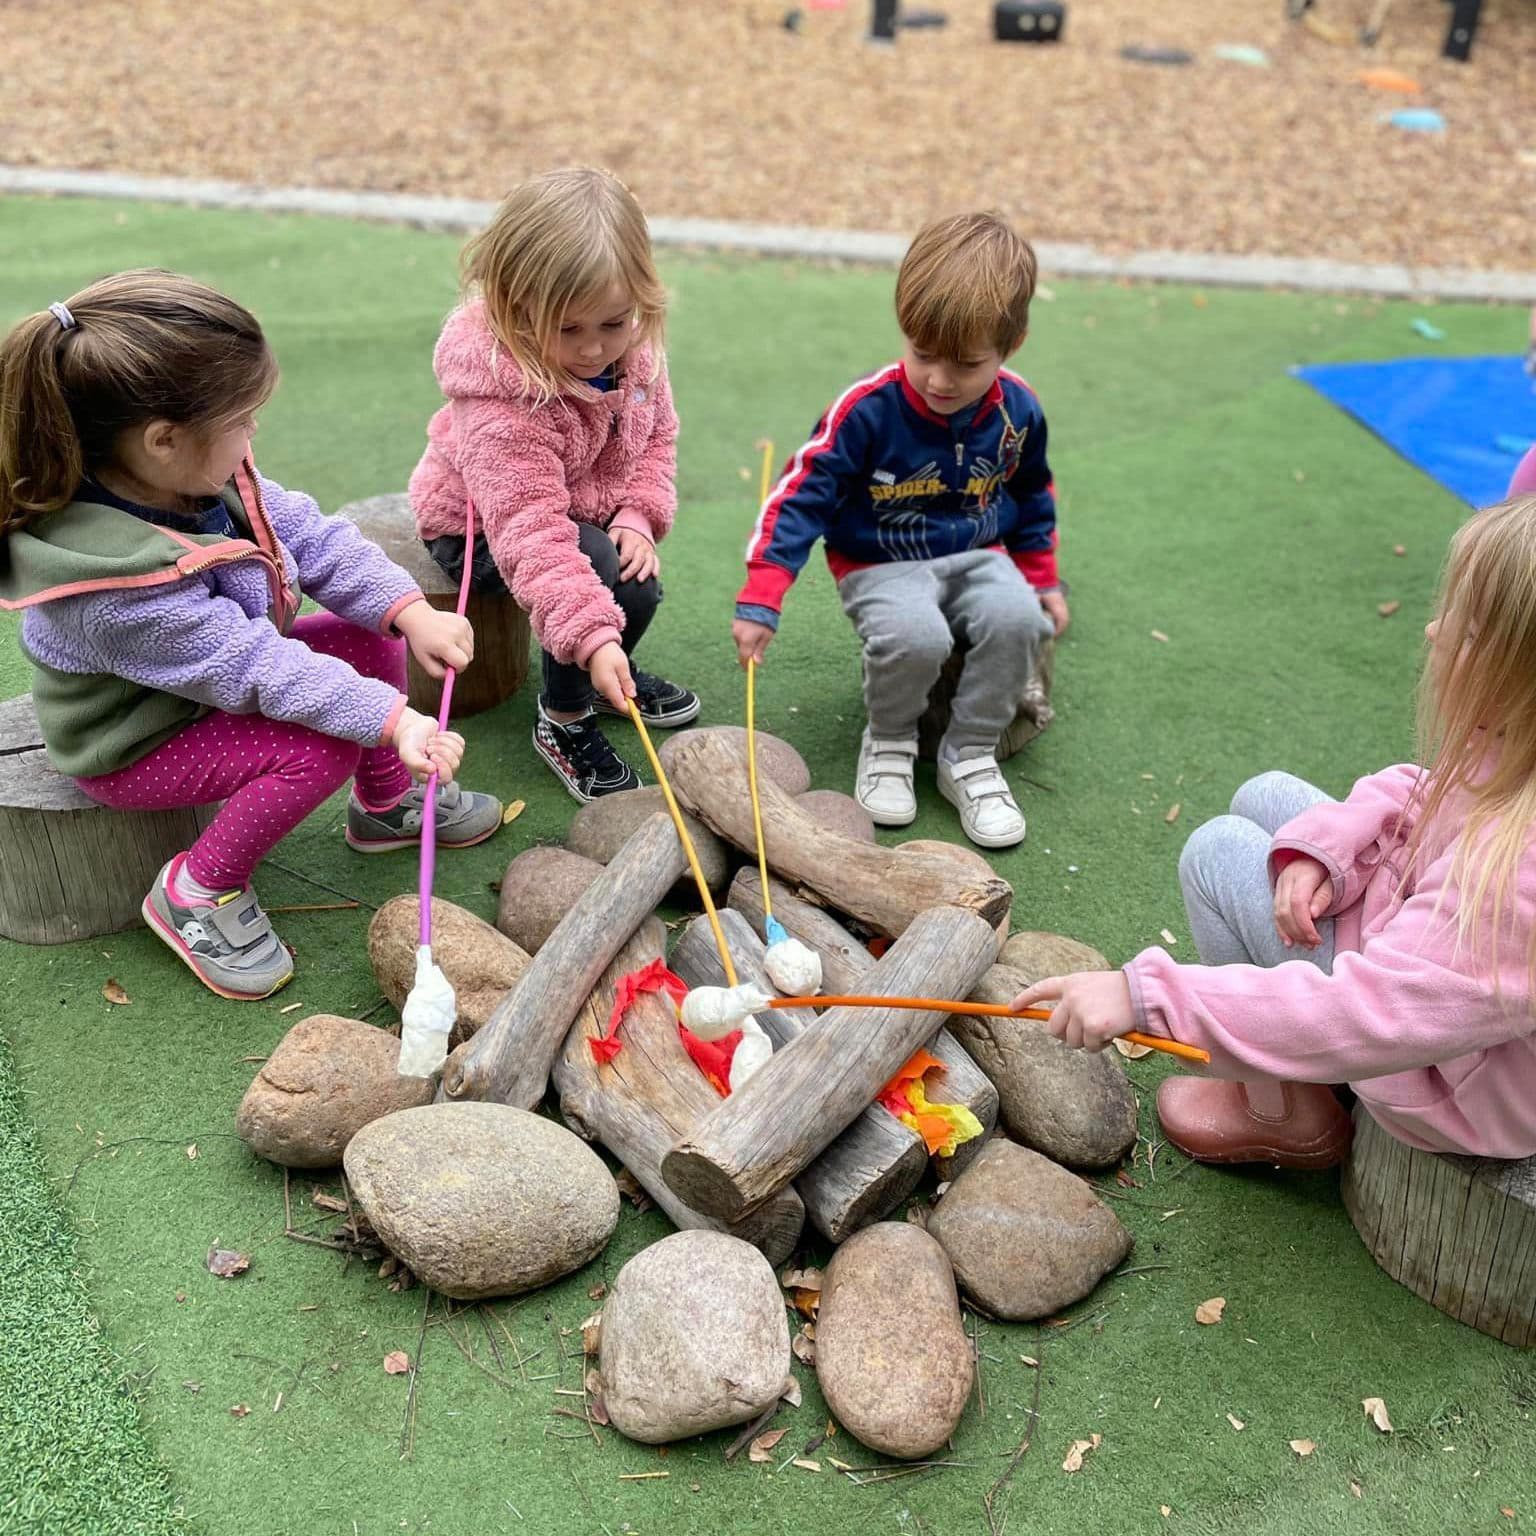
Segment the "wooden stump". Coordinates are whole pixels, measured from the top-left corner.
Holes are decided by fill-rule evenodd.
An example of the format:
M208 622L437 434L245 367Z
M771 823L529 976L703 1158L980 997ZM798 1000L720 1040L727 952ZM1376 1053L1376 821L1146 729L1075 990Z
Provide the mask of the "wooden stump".
M1536 1158L1509 1161L1434 1154L1408 1147L1385 1131L1361 1105L1355 1106L1353 1143L1343 1171L1341 1190L1351 1220L1376 1261L1392 1277L1447 1314L1516 1347L1536 1345Z
M660 1161L670 1145L711 1113L720 1101L682 1046L673 1005L667 997L646 993L635 1000L619 1029L623 1047L611 1062L599 1064L591 1054L590 1041L604 1032L620 979L663 955L665 930L659 918L648 918L605 970L563 1044L553 1070L563 1116L579 1135L600 1141L619 1158L679 1229L721 1229L758 1247L775 1266L787 1258L800 1238L805 1212L797 1192L787 1187L733 1226L702 1214L677 1197L660 1175Z
M872 1104L801 1173L794 1186L813 1225L831 1242L839 1243L859 1229L887 1215L916 1188L928 1166L927 1150L922 1138L878 1104ZM724 986L724 969L707 918L700 915L684 931L672 953L671 967L691 986ZM739 980L773 991L761 967L766 948L742 915L726 907L718 913ZM778 1050L800 1035L816 1016L761 1010L755 1016Z
M882 1087L920 1045L932 1038L944 1020L941 1013L880 1008L830 1008L762 1065L754 1075L664 1156L661 1173L673 1190L692 1207L725 1220L737 1220L796 1177L870 1105ZM888 996L964 996L991 964L996 938L986 921L960 907L940 906L919 914L868 975L867 991Z
M1049 704L1053 684L1055 649L1053 641L1047 640L1042 647L1036 677L1042 685L1047 703L1043 714L1037 707L1023 706L1000 738L996 754L999 761L1008 759L1020 752L1050 724L1053 717ZM926 760L935 760L940 741L949 724L951 706L963 663L964 652L957 650L947 661L929 697L927 708L919 723L919 755Z
M30 694L0 704L0 934L30 944L56 944L117 932L138 925L142 900L166 860L195 841L218 807L214 806L162 811L113 811L88 798L70 779L56 772L48 761Z
M527 615L509 595L470 593L465 613L475 632L475 660L454 683L453 717L472 716L489 709L515 694L528 675L531 633ZM428 602L440 611L455 611L459 588L428 553L419 536L407 494L377 495L345 506L337 514L347 518L416 580ZM435 717L439 704L441 683L429 677L411 656L408 663L408 698L412 708Z

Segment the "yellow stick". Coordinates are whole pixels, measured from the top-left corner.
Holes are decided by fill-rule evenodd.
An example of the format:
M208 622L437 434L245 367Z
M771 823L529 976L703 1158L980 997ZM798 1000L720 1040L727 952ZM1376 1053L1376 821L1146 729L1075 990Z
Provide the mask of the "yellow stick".
M768 439L763 439L760 444L762 451L762 459L760 493L760 505L767 500L770 488L773 453L773 441Z
M755 676L758 662L755 657L749 660L747 671L747 747L750 793L757 853L763 898L765 929L772 921L771 898L764 837L762 827L755 744Z
M640 736L642 744L662 792L687 859L713 932L728 984L733 987L739 982L711 894L701 868L693 842L664 770L634 700L626 700L630 717Z

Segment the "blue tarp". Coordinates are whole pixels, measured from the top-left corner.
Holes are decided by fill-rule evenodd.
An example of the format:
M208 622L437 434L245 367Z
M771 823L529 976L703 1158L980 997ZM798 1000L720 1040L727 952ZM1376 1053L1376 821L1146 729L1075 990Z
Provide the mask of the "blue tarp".
M1442 359L1426 358L1297 367L1290 371L1386 442L1394 450L1474 508L1502 501L1524 446L1536 440L1536 392L1517 355Z

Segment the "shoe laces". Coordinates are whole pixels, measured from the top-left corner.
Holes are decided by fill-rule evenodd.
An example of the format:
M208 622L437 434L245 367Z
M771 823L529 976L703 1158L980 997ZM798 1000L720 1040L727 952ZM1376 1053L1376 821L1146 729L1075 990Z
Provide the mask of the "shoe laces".
M600 780L612 770L622 771L622 764L616 752L601 730L590 717L566 724L548 722L558 731L564 733L569 756L577 767Z

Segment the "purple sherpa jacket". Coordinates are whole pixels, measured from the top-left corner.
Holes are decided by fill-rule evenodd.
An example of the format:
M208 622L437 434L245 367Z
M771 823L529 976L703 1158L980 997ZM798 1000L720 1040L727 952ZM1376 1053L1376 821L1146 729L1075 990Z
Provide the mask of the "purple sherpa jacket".
M499 571L519 606L527 610L540 645L557 661L585 665L600 645L621 639L624 615L579 546L577 523L638 532L655 544L670 531L676 511L676 444L678 424L663 360L643 343L625 355L616 387L605 392L580 384L541 404L531 399L522 372L489 328L483 301L476 299L455 310L446 323L434 353L434 369L448 403L433 416L428 428L428 446L409 484L410 497L422 538L465 533L466 498L473 497L477 519Z
M373 747L389 740L407 700L384 681L363 677L340 658L317 653L283 633L298 611L301 592L345 620L386 633L400 611L422 596L416 582L344 518L323 516L314 499L257 476L248 460L234 482L255 542L235 541L208 551L215 563L193 574L98 587L79 581L25 606L21 642L36 661L64 673L110 675L232 714L256 713ZM206 556L192 552L189 563L200 565ZM127 517L103 507L103 515Z

